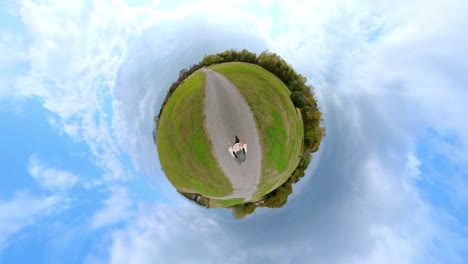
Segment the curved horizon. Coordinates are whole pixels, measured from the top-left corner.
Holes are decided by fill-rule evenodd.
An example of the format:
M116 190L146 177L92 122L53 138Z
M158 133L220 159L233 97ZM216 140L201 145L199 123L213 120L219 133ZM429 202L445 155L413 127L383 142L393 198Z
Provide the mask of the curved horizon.
M468 208L467 185L468 129L466 114L468 55L466 51L468 2L460 0L436 1L295 1L148 1L144 0L64 1L5 1L0 11L0 69L0 116L3 125L0 134L2 176L0 180L0 263L250 263L466 263L468 258ZM286 206L279 209L260 208L242 221L234 220L227 209L208 209L195 206L176 191L162 172L153 140L154 120L167 90L183 68L210 54L232 48L259 52L269 50L280 55L307 79L315 94L328 132L305 175L295 186Z

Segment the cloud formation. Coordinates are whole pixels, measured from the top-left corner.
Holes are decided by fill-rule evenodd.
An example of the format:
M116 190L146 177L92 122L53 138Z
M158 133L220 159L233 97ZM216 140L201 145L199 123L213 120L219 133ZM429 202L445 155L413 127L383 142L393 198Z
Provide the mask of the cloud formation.
M116 263L151 263L155 259L173 263L220 263L270 262L293 263L405 263L432 262L461 263L467 255L466 192L468 130L464 110L468 80L462 69L468 68L465 47L467 18L464 13L468 4L453 0L441 2L347 1L289 1L285 3L270 1L252 4L223 6L207 1L197 5L186 3L175 9L128 7L124 3L103 1L78 5L63 3L50 7L48 2L23 2L20 14L31 43L22 43L15 56L30 63L30 68L26 75L15 76L16 96L38 96L63 132L88 144L97 164L105 171L103 181L112 182L128 179L128 169L122 160L128 156L138 170L160 176L156 153L151 136L153 115L157 113L168 86L177 76L178 70L198 61L205 54L218 52L228 48L247 48L257 52L268 49L279 53L312 83L324 114L328 134L320 149L320 161L299 184L287 205L279 210L260 209L256 214L242 221L233 220L227 211L206 211L183 202L174 204L158 201L151 203L136 201L125 187L112 187L110 196L90 219L91 230L110 228L101 241L107 245L94 248L88 257L89 261L100 259ZM52 197L33 198L19 194L1 206L12 211L11 217L0 219L0 243L28 224L29 217L57 203ZM73 175L57 169L50 170L33 158L29 170L44 186L69 188L75 184ZM434 204L434 197L442 194L449 197L445 204ZM29 203L31 214L24 215L14 210ZM171 188L167 181L157 180L161 188ZM2 45L7 46L17 40L2 38ZM10 95L11 91L2 90L0 96ZM437 193L434 186L442 186Z
M36 196L26 192L16 192L14 197L8 200L0 200L0 224L0 253L9 241L10 243L12 237L26 227L35 224L39 219L52 213L56 210L61 200L59 196L54 195L48 196Z
M60 132L68 135L76 141L83 141L87 143L96 163L103 168L106 180L117 180L126 178L127 173L123 165L120 161L121 152L114 142L108 119L108 114L104 108L109 92L109 83L113 78L116 63L119 59L120 54L116 48L119 44L119 39L111 36L118 36L122 19L117 20L114 12L119 12L118 4L104 13L102 9L108 7L88 2L83 2L76 4L62 2L52 6L46 1L42 2L23 1L19 13L25 34L21 37L31 41L22 45L28 59L23 61L22 67L28 69L26 73L22 71L17 72L15 90L15 96L26 97L36 97L43 102L43 107L51 113L51 119Z
M104 227L113 224L118 223L129 218L131 215L130 206L131 208L131 200L128 193L127 189L118 186L114 186L110 188L111 195L104 203L104 207L94 213L92 217L91 216L90 226L92 229L96 229Z
M68 189L72 187L79 181L79 177L73 173L52 167L50 167L44 164L34 156L29 157L28 171L31 176L44 188L53 191L63 191Z
M455 54L462 54L461 46L455 45L448 47L445 43L455 43L459 34L452 28L457 19L464 19L462 13L452 13L452 18L437 20L437 27L421 30L422 25L430 24L425 15L413 20L413 14L422 7L414 3L395 5L388 3L369 5L364 1L347 4L332 1L326 5L313 2L288 4L283 19L287 33L272 40L272 50L280 53L306 75L315 87L325 116L328 133L321 151L321 160L301 193L296 194L285 208L274 212L261 210L256 216L241 223L234 223L226 219L214 217L221 231L204 234L207 240L199 242L199 247L210 247L210 243L219 236L223 236L219 243L229 249L218 248L219 255L230 256L234 250L239 259L232 259L233 263L249 260L262 263L277 261L288 263L310 260L329 263L404 263L423 262L427 260L461 262L464 248L458 242L464 237L457 233L464 229L463 225L447 225L446 218L451 212L442 212L424 199L414 180L414 175L423 178L427 175L417 171L424 161L415 158L416 138L429 128L454 131L458 137L465 137L465 123L460 122L462 100L467 97L455 78L467 83L463 76L446 76L444 68L459 60L459 56L440 55L439 50L450 50ZM174 259L169 251L160 251L164 246L155 242L162 241L150 225L141 229L132 227L114 234L114 242L135 248L137 254L115 255L114 245L110 250L110 259L150 259L157 256L163 259ZM433 13L441 9L462 10L457 1L440 4L424 4L424 13ZM195 229L184 233L184 237L173 241L187 241L203 235ZM443 101L436 101L440 96L452 102L454 107L445 110ZM146 244L143 240L155 241L151 248L139 247L135 245ZM204 255L199 260L217 261L217 257ZM425 72L429 69L432 74L429 79ZM442 56L447 65L439 63ZM162 225L171 225L159 219ZM184 262L182 255L177 260Z

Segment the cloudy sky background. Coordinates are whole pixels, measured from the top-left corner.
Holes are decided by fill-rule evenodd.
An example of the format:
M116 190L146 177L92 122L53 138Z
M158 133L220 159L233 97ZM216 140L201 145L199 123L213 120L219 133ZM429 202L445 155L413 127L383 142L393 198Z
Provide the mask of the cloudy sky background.
M468 38L468 1L265 1L196 1L69 1L5 1L0 4L0 134L0 262L5 263L155 263L422 263L466 263L468 252L468 130L466 103L468 96L468 55L466 45ZM258 53L267 49L281 55L312 83L324 115L327 134L305 177L296 185L287 205L279 210L261 209L242 221L234 220L226 209L207 210L193 205L178 195L162 173L152 138L153 119L169 86L177 78L179 70L199 61L203 55L222 51L230 48L246 48Z

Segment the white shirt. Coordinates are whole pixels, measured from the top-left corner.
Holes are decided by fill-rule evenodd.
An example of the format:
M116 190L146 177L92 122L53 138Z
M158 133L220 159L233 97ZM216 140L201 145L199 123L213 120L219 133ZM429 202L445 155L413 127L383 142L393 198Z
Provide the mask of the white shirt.
M233 152L237 153L237 152L242 150L243 148L247 154L247 144L242 142L240 142L233 145L234 146L229 146L228 150L230 154L234 157L235 157L233 153Z

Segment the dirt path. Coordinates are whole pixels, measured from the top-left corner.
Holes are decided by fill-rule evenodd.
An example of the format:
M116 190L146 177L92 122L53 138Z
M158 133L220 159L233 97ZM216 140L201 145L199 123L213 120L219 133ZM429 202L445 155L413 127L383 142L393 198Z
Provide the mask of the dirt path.
M256 191L260 179L261 167L261 153L258 135L253 115L245 100L236 87L226 78L222 75L209 69L202 69L206 74L206 94L205 105L206 123L208 134L214 147L215 153L220 164L223 170L232 183L235 191L232 195L216 199L243 198L249 201ZM247 158L244 162L240 163L233 158L228 151L228 141L234 142L236 135L247 144L248 148Z

